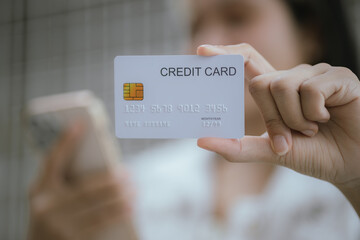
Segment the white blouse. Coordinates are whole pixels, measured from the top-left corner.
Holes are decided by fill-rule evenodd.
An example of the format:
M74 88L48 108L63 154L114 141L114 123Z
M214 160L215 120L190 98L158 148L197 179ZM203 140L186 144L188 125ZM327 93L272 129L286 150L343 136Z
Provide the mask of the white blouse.
M162 145L142 153L127 162L137 191L135 223L137 227L140 239L147 240L230 240L234 239L249 240L259 239L264 240L308 240L331 239L360 240L360 223L359 218L354 210L339 190L329 183L302 175L286 168L278 167L263 194L241 199L229 210L228 219L225 224L217 223L213 216L213 192L214 154L198 148L195 140L181 140Z

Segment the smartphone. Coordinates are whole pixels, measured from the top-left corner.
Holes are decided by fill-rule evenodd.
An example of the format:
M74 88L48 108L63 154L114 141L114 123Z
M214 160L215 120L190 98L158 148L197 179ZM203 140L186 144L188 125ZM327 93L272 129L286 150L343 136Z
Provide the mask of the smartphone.
M40 155L45 155L55 143L63 132L72 124L77 121L84 125L85 130L78 147L78 150L69 170L74 177L81 177L92 172L107 171L114 167L121 158L120 152L116 144L115 138L109 129L109 121L104 107L100 99L96 98L93 93L87 90L82 91L73 92L42 97L37 98L30 101L27 106L26 115L26 120L31 141Z
M73 92L41 97L31 100L27 106L25 119L28 131L29 138L38 153L42 156L48 153L64 131L75 122L79 122L84 125L85 131L79 143L78 149L68 170L70 178L81 178L92 173L102 171L109 171L117 165L121 157L120 152L116 144L115 135L110 131L109 120L102 101L96 97L91 91L83 90L84 91ZM132 240L137 240L135 229L131 221L127 221L118 226L111 227L100 233L99 236L93 236L97 240L104 240L117 239L121 237Z

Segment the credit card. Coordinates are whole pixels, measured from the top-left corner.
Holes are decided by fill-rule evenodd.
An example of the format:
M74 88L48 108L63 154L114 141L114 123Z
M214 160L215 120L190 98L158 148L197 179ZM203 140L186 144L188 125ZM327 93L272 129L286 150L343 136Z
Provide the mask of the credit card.
M213 137L232 138L240 138L244 136L244 61L242 55L225 55L208 57L188 55L173 55L169 56L117 56L114 61L115 75L115 113L116 137L121 138L147 138L160 139Z

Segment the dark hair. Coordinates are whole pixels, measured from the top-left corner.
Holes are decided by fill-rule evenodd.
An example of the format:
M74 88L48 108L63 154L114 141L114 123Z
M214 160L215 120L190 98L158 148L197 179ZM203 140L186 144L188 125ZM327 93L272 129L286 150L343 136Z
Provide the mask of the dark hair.
M343 66L352 70L355 74L359 74L358 68L359 66L357 61L355 41L346 17L345 10L343 4L344 0L285 0L293 14L297 23L300 28L311 29L318 39L323 48L319 58L314 60L313 64L321 62L325 62L335 66Z

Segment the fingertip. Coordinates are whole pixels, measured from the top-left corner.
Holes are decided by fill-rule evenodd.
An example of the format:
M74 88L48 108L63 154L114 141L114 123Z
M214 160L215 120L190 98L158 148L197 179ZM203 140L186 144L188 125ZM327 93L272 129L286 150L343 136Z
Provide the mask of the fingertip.
M228 139L219 138L211 137L207 137L203 138L199 138L197 143L199 147L209 151L212 151L220 154L222 146L226 143Z
M330 114L326 108L324 107L321 113L321 117L318 121L318 122L323 123L327 123L330 119L331 115L330 117Z
M273 137L271 143L272 143L272 147L274 151L277 155L282 156L289 152L289 145L285 137L281 135L277 135Z
M206 150L210 150L209 146L208 145L209 141L211 141L211 139L209 138L199 138L197 141L197 146Z
M283 156L290 152L292 148L292 134L289 128L287 131L277 131L269 133L270 139L270 144L273 151L273 152L279 156Z
M222 55L226 54L226 52L221 46L217 46L206 44L202 45L200 45L197 49L197 54L200 56L209 56Z
M204 51L208 45L201 45L197 47L197 55L201 55L199 56L204 55Z
M309 137L312 137L316 135L317 131L312 130L310 129L311 130L306 130L302 131L302 134Z
M319 129L319 127L317 123L315 122L309 122L308 127L304 130L301 131L302 134L308 137L313 137L318 133Z
M197 54L201 56L205 56L208 55L208 48L211 48L211 45L205 44L204 45L200 45L197 49Z

